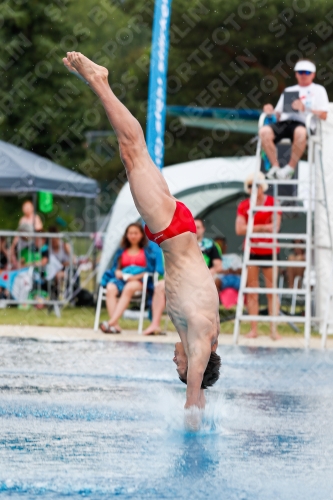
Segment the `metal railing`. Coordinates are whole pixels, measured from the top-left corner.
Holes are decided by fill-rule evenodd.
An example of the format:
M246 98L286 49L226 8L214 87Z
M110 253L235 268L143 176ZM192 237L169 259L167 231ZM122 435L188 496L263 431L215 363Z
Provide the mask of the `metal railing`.
M52 233L48 232L21 232L0 230L0 300L3 307L7 305L16 305L53 306L56 314L60 315L60 307L72 301L83 287L89 283L93 292L95 287L95 278L97 270L97 252L94 237L91 233L77 232ZM84 276L84 283L79 284L83 268L88 276Z

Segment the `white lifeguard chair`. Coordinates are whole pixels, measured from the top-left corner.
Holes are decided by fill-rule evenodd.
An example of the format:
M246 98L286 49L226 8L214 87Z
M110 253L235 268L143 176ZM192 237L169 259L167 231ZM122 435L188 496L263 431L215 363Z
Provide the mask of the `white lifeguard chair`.
M261 141L258 137L256 157L257 159L250 205L246 236L242 273L233 336L234 343L238 342L239 335L240 321L269 321L276 325L279 322L292 322L304 324L305 347L309 347L312 321L320 325L320 330L323 336L322 344L325 345L329 323L333 325L333 317L329 320L329 303L333 296L333 285L325 295L326 315L318 303L318 292L313 290L318 287L318 277L314 288L312 279L304 279L304 288L277 288L277 273L278 267L304 267L304 276L310 277L316 269L318 275L318 270L321 248L328 252L332 268L333 256L331 221L329 215L329 210L326 187L325 171L322 160L322 131L321 122L311 113L307 118L306 124L308 141L308 161L309 175L306 180L299 179L283 180L268 180L268 184L273 187L273 193L276 205L272 207L257 207L255 203L257 196L257 185L266 181L260 181L258 175L261 165ZM245 293L272 294L305 295L305 315L284 316L279 310L274 311L273 315L265 316L256 316L243 314ZM253 233L254 213L259 210L273 212L273 229L278 220L274 215L279 212L286 213L304 213L306 217L306 233L279 233L276 229L271 233ZM273 288L260 288L246 287L249 265L268 266L273 266ZM272 239L273 243L261 243L265 248L270 247L273 251L273 261L257 260L250 260L250 247L255 245L249 239L258 237ZM278 260L277 248L294 248L296 239L304 242L300 245L306 250L306 257L304 261L287 261ZM299 186L306 183L305 189L301 190L302 196L295 197L279 196L278 187L282 185L291 186ZM320 225L321 236L325 227L325 243L319 242L318 229ZM262 114L259 121L259 129L263 126L266 115ZM279 201L289 201L301 202L288 205L280 205ZM312 132L311 125L317 120L316 133ZM273 303L277 309L278 302L273 299ZM311 311L316 309L316 315Z

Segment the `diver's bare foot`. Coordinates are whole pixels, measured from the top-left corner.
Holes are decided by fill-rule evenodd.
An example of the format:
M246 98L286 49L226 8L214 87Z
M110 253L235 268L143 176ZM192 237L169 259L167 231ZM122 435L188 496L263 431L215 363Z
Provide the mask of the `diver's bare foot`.
M257 338L258 336L257 332L256 332L252 330L246 335L246 338Z
M63 59L64 65L72 72L80 76L92 87L96 82L101 81L107 82L108 74L108 70L105 68L94 63L84 55L78 52L67 52L67 57Z
M161 333L161 328L159 327L154 327L151 323L147 329L143 331L143 335L149 335L154 334Z
M275 341L277 340L281 340L282 337L276 332L277 333L271 333L270 335L271 339Z

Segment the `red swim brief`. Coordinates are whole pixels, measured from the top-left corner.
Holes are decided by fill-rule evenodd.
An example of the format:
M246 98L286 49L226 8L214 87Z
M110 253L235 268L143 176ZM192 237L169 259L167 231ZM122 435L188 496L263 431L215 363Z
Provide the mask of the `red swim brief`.
M146 225L145 228L145 232L149 240L153 241L159 245L164 241L186 232L196 233L196 228L193 217L190 211L182 202L176 201L176 208L171 222L169 226L164 230L157 233L153 234Z

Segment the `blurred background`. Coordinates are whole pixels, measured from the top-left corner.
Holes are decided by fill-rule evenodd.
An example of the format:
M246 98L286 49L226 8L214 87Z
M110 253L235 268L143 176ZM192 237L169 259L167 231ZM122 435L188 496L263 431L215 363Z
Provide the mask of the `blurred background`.
M17 2L9 0L0 5L1 76L0 97L0 139L20 146L99 181L101 189L97 204L100 215L107 214L125 179L117 149L117 145L104 112L93 94L84 84L78 85L64 67L61 60L67 51L78 50L109 69L111 87L139 120L145 131L148 90L148 81L154 1L107 1L85 0L81 2L34 0ZM314 59L317 65L317 82L325 86L331 100L333 96L333 26L333 16L328 1L297 0L287 4L282 0L261 0L252 2L207 0L203 2L176 0L172 3L167 104L172 105L261 109L266 102L276 102L284 87L294 83L293 66L300 57ZM236 132L215 135L205 129L183 126L175 116L167 116L165 143L165 166L205 157L218 157L254 153L254 145L249 144L249 137ZM60 217L69 223L82 214L82 200L56 198L53 210L45 216L47 226ZM0 224L3 229L16 228L22 203L21 197L0 197ZM220 76L225 83L226 90L218 93L205 92L207 85ZM212 139L207 147L195 148L208 134Z

